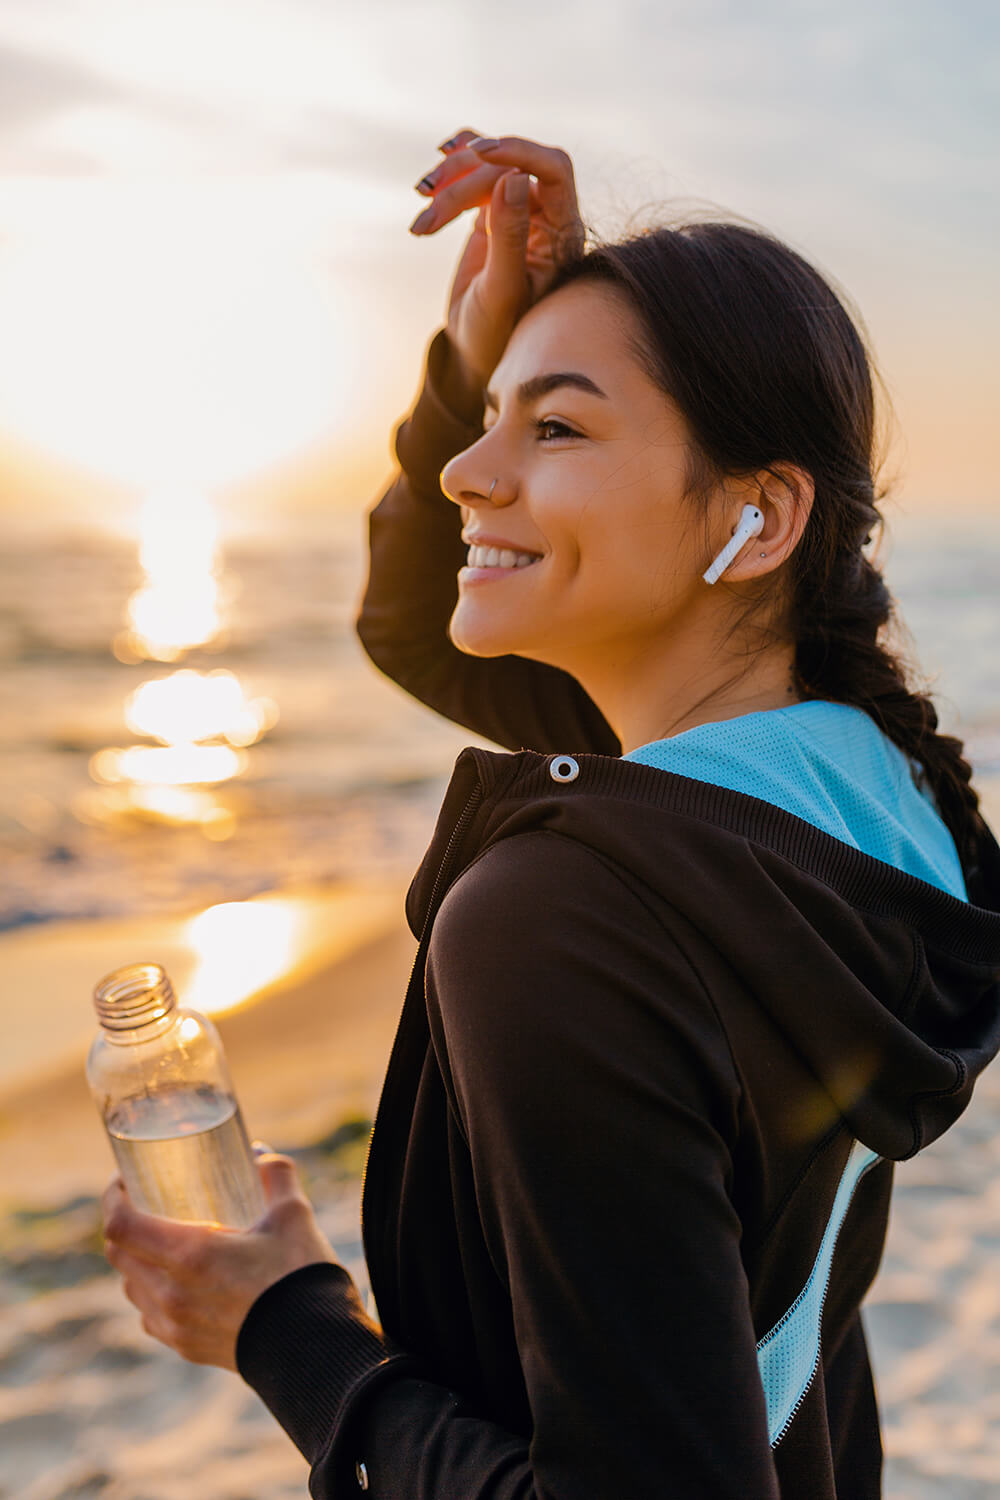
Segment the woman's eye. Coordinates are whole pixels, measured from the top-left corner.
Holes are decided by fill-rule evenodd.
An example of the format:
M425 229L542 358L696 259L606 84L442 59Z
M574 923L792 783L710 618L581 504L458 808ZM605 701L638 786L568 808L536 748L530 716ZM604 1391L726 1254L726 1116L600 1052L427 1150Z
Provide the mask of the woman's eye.
M538 419L534 425L542 441L553 441L565 438L572 438L578 436L574 431L565 424L555 419ZM553 435L546 437L546 430L552 430Z
M580 435L564 423L555 419L537 419L532 422L533 427L538 434L541 441L550 442L580 437ZM494 423L483 427L483 436L487 435L498 424Z

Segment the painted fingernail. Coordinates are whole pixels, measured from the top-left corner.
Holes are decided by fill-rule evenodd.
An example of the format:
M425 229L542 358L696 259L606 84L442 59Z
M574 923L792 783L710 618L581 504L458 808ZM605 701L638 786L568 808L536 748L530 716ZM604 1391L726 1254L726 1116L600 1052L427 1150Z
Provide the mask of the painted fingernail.
M431 195L433 192L433 179L431 175L427 175L420 180L415 186L416 191L424 195Z
M437 149L442 152L446 152L456 147L457 143L457 137L454 137L447 140L439 145Z
M410 232L418 235L429 231L433 226L435 215L434 207L433 206L420 213L409 227Z
M478 153L487 152L498 148L500 144L499 140L491 138L476 137L468 142L468 149L472 149Z

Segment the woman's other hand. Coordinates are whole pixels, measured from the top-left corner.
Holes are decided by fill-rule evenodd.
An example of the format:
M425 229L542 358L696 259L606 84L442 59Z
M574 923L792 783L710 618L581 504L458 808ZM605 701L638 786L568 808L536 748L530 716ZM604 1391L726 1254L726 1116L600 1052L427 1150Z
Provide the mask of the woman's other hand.
M572 162L566 151L511 136L488 140L465 128L440 148L446 156L417 186L435 200L410 227L417 234L432 233L468 209L479 209L452 283L448 309L448 330L471 383L481 386L493 370L518 319L547 290L560 264L583 250L585 232L578 208Z
M289 1158L269 1152L256 1157L268 1206L265 1214L252 1230L240 1232L205 1223L185 1223L143 1213L134 1208L120 1178L110 1183L103 1200L106 1257L123 1276L125 1293L140 1311L144 1330L191 1361L235 1370L236 1339L248 1311L260 1294L287 1273L320 1261L337 1262L331 1246L319 1228L300 1185L295 1165Z

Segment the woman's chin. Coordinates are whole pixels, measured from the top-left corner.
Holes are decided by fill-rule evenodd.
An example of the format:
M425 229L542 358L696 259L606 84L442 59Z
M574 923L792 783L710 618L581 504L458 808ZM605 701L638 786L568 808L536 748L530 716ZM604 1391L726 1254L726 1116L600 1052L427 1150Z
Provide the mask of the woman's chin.
M449 629L449 636L455 647L464 654L477 657L488 658L497 657L514 653L514 648L499 644L488 635L476 632L456 634L455 629Z
M501 621L484 617L484 612L469 607L466 601L460 599L451 618L448 631L450 639L457 649L465 654L481 657L495 657L510 654L517 654L521 638L511 629L504 630Z

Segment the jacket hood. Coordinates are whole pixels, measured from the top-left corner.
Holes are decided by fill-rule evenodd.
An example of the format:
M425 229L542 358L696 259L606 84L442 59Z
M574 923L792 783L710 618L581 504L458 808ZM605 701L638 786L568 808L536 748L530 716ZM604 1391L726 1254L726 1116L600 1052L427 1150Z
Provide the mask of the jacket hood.
M989 834L976 872L967 871L970 903L867 855L768 802L635 762L589 753L572 757L579 773L570 781L554 779L567 758L526 751L509 754L469 748L459 755L431 843L409 889L406 917L418 938L451 884L471 861L500 839L547 829L578 841L639 877L709 941L791 1044L856 1138L885 1158L904 1160L942 1134L968 1105L975 1080L1000 1048L1000 848Z

